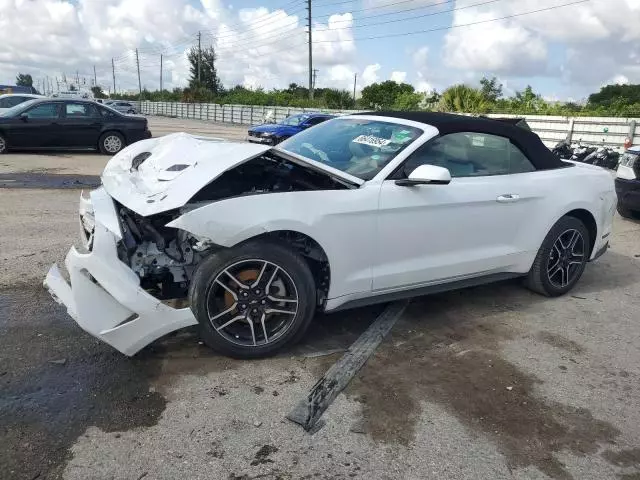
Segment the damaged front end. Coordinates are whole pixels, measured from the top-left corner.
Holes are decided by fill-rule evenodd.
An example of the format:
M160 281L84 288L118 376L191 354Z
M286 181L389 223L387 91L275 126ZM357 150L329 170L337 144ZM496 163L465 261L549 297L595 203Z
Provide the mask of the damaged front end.
M165 227L171 221L180 216L180 211L168 212L145 218L121 205L116 205L122 230L122 241L118 243L118 258L129 266L140 278L140 286L161 301L186 299L188 292L188 288L194 269L201 259L213 249L212 244L182 230Z
M69 314L87 332L111 345L125 355L132 355L151 342L168 333L197 323L190 308L163 300L165 294L178 291L188 274L188 266L170 258L166 253L180 255L170 249L176 247L164 245L164 252L145 235L134 241L141 243L125 245L132 237L128 225L122 221L116 203L102 187L91 192L89 200L81 199L80 234L83 245L82 251L72 247L64 260L70 283L62 276L57 265L53 265L45 278L44 285L58 302L65 305ZM149 261L153 267L154 260L166 263L159 268L148 268L142 264L136 264L137 253L141 253L140 248L157 249L159 253ZM172 270L180 281L171 283ZM144 273L142 278L134 269Z
M287 159L260 146L207 141L180 134L139 142L127 148L109 162L102 177L103 186L80 198L79 219L82 251L72 247L64 261L71 284L64 279L56 264L52 266L43 284L58 302L65 305L69 313L83 329L127 355L132 355L166 333L198 323L187 303L193 272L204 257L223 247L216 244L215 239L203 238L175 225L184 215L214 202L241 196L259 196L263 194L353 188L332 176ZM328 286L329 272L320 248L304 239L290 236L283 238L308 259L318 280L319 299L324 300ZM203 221L227 222L230 228L243 228L241 220L216 218Z

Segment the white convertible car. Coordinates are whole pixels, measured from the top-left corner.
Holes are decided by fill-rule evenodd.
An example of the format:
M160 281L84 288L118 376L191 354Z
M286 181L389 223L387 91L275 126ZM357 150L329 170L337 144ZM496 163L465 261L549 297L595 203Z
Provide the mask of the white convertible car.
M54 264L44 284L83 329L130 356L164 334L199 323L205 343L224 354L245 358L266 356L302 338L317 309L328 311L490 282L511 277L524 277L529 288L543 295L560 296L574 287L588 263L606 251L616 204L613 177L602 168L557 160L534 133L505 121L432 113L388 113L352 115L333 119L302 132L275 147L198 138L183 133L134 143L112 158L104 170L101 187L80 199L82 251L72 248L65 259L70 285Z

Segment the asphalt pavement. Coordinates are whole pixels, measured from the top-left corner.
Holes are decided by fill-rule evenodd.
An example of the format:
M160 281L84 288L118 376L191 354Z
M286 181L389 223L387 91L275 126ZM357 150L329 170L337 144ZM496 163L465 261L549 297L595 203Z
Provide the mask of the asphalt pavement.
M640 479L640 223L616 217L610 251L588 268L578 286L567 296L551 300L531 293L515 281L414 299L363 369L324 414L325 426L312 436L285 417L314 384L373 321L383 307L352 310L319 317L300 346L269 360L237 361L215 355L200 343L196 330L186 330L157 341L132 358L127 358L83 332L40 286L51 262L61 262L69 246L77 241L77 204L80 188L90 188L108 158L86 153L9 154L0 158L0 478L5 479L347 479ZM151 130L158 135L176 130L241 139L246 128L164 118L151 120Z

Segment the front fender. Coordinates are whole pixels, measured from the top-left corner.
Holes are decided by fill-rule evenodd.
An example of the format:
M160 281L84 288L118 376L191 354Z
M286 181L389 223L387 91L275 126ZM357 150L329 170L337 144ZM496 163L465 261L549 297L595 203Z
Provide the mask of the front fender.
M285 230L298 232L309 236L321 246L327 255L332 273L332 281L329 293L329 298L354 293L371 291L371 267L375 251L375 228L378 189L374 188L274 193L237 197L211 203L186 213L171 222L167 226L181 229L225 247L231 247L256 236L266 233Z

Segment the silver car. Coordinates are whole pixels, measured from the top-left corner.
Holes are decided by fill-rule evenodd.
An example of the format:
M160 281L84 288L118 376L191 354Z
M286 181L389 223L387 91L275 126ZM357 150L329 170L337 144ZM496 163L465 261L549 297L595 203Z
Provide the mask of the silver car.
M113 101L107 104L111 108L121 113L128 114L135 114L139 113L135 105L129 102L123 101Z

